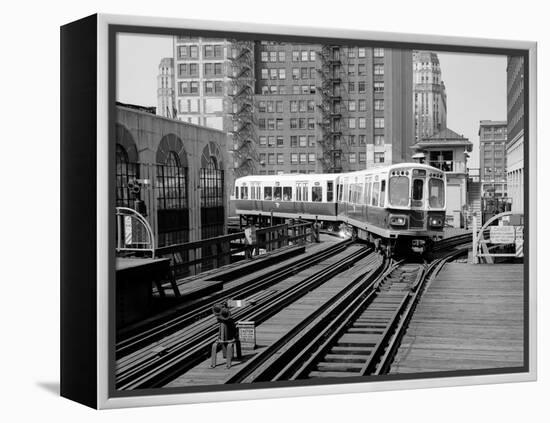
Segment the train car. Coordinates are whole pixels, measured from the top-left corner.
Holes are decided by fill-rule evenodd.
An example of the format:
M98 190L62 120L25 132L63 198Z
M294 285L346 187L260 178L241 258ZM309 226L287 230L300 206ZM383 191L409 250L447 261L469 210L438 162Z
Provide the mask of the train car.
M338 220L350 226L359 238L379 244L390 254L395 248L400 246L419 253L426 252L432 241L442 237L445 220L446 194L446 178L444 172L434 167L415 163L404 163L389 166L339 175L338 183Z
M237 179L232 199L235 204L237 214L249 220L262 216L316 220L331 228L345 225L354 236L373 243L390 255L399 246L422 254L428 249L432 241L442 237L445 220L446 193L446 176L440 169L417 163L404 163L389 166L341 174L296 174L249 176Z
M257 175L238 178L235 183L235 187L231 199L234 203L237 215L254 220L261 216L266 217L273 217L281 219L294 219L317 220L321 222L336 222L338 219L337 215L336 192L338 174L285 174L283 175Z

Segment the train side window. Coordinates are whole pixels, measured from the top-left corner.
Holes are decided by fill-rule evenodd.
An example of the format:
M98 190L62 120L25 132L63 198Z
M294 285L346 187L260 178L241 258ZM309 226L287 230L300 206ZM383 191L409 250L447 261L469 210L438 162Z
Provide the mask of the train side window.
M328 181L327 184L327 202L332 202L333 200L333 183L332 181Z
M253 200L255 200L255 195L256 191L254 186L251 186L250 194L250 198Z
M369 182L365 184L367 185L366 192L366 204L369 205L370 205L371 201L371 194L372 188L372 184L369 180Z
M237 185L235 188L235 199L239 199L239 188Z
M242 188L241 186L241 199L248 199L248 187L243 186Z
M290 187L283 187L283 200L286 201L291 201L292 199L292 188Z
M343 200L343 186L342 184L338 184L337 186L338 194L338 202L342 202Z
M385 198L386 184L386 180L382 180L381 182L380 197L380 207L384 207L385 203Z
M280 201L282 198L282 187L275 187L273 197L275 201Z
M262 187L258 186L256 188L256 198L259 200L261 200L261 188Z
M303 187L303 201L309 201L308 189L308 185L306 183Z
M302 189L301 184L297 184L296 187L296 201L302 201Z
M373 185L372 190L372 206L378 206L379 196L379 182L375 182Z
M266 201L272 200L272 187L264 187L264 200L268 200Z
M318 186L314 186L313 188L312 186L312 201L315 202L321 202L322 200L322 187Z

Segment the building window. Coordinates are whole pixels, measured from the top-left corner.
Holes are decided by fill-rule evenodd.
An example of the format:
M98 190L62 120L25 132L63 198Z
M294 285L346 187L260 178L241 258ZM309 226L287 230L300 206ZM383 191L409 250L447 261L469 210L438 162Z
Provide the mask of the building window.
M272 79L276 80L278 77L278 69L276 69L272 68L271 70L270 68L270 79Z
M268 136L268 147L274 147L275 145L275 137L273 136Z
M284 155L281 153L277 153L277 164L281 165L284 164Z
M299 125L299 129L306 129L306 119L304 118L299 118L298 121Z
M262 51L261 54L261 61L264 62L268 62L268 52L266 51Z
M309 163L315 163L315 154L313 153L309 153L308 155L308 159Z
M166 163L157 165L157 201L158 209L180 209L187 208L187 185L186 183L187 169L182 167L178 156L174 151L170 151L167 158Z
M378 99L374 101L374 109L379 111L383 111L384 109L384 100Z
M276 62L277 60L277 52L275 51L271 51L270 54L270 61L272 62Z
M384 56L384 49L382 48L375 48L374 51L374 57L379 58L383 58Z
M359 145L362 146L366 145L366 135L362 134L363 135L359 135Z
M270 130L275 130L275 119L267 119L267 129Z
M348 121L348 127L351 129L355 129L356 127L356 119L354 118L349 118Z
M306 136L299 136L299 146L302 147L306 147L307 145L307 140Z
M205 45L204 48L204 57L206 58L210 58L214 57L214 49L212 45Z
M366 49L367 48L362 47L358 48L358 57L361 58L365 58L366 56Z
M355 92L355 83L353 82L348 82L348 92L351 93Z
M355 48L353 47L348 47L348 58L355 58L356 54L355 53Z
M269 76L269 70L267 69L261 69L261 79L263 80L267 80Z
M356 153L350 153L349 156L349 162L353 164L356 163L357 159L356 161Z
M354 100L349 100L348 103L348 110L351 111L356 111L356 101Z
M354 76L355 74L355 65L353 64L349 64L348 67L348 75L350 76Z
M198 94L199 90L199 82L197 81L192 81L190 84L190 94Z
M384 65L382 64L375 64L374 67L374 74L377 75L384 75Z
M377 163L384 163L384 153L382 152L375 152L374 155L374 162Z
M308 100L307 103L307 111L310 112L314 112L315 108L315 101L313 100Z
M312 50L312 51L309 52L310 56L310 61L315 61L316 59L316 52Z
M279 51L278 54L278 58L280 62L285 62L286 60L286 56L285 51Z
M267 137L265 136L260 136L259 139L259 143L260 147L265 147L267 144Z
M298 137L294 135L293 134L290 138L290 143L292 148L296 148L298 145Z
M300 163L304 163L303 164L307 163L307 157L306 153L300 153L299 157L300 159Z
M293 164L297 164L298 162L298 154L296 153L291 153L290 158L291 156L291 163Z
M349 135L348 139L349 141L348 140L349 145L355 145L355 135Z
M364 81L360 81L358 84L358 89L359 93L365 93L366 91L366 82Z
M311 147L315 147L316 145L315 136L310 136L312 135L308 136L308 146Z
M284 140L283 136L278 136L276 137L277 147L283 147L284 145Z
M188 46L178 46L178 57L179 59L183 59L188 57Z
M198 47L197 45L193 45L189 47L189 57L195 59L199 58L198 57Z
M359 111L366 111L367 109L366 104L367 106L367 104L366 100L359 100L358 103L359 107Z
M384 90L384 82L374 82L374 92L383 92Z
M366 153L364 152L360 152L359 155L359 163L366 163Z
M300 52L298 51L292 51L292 61L299 61L300 57Z
M360 129L365 129L366 127L366 118L359 118L359 125L358 125Z
M298 119L294 118L291 118L290 121L290 129L297 129L298 127Z
M283 130L283 120L282 118L278 118L277 120L276 118L276 129L279 130Z
M274 165L275 163L275 154L273 153L269 153L268 156L268 164L270 165Z
M302 51L301 54L301 61L308 61L309 57L309 52L307 51Z
M307 111L307 107L306 104L307 104L305 100L300 100L299 103L299 112L305 112Z
M374 128L375 128L379 129L384 128L384 118L375 118L374 121Z
M292 79L297 80L300 78L300 68L292 68Z
M264 118L260 118L258 121L259 125L259 129L264 130L266 129L266 119Z
M385 143L384 135L375 135L374 138L374 145L379 146L383 146Z
M117 143L116 146L116 205L124 207L133 207L133 194L131 194L128 186L128 182L139 177L138 167L137 163L130 163L127 153L123 146Z
M311 129L315 129L315 122L314 118L308 118L308 129L313 130Z
M286 78L286 72L285 68L280 68L278 71L279 79L281 80L285 80Z
M298 112L298 101L296 100L291 100L290 103L290 112L293 113L294 113Z

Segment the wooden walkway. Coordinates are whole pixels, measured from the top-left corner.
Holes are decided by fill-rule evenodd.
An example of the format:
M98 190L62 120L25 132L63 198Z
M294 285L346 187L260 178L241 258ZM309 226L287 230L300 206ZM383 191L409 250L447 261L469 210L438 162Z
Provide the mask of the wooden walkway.
M460 263L449 263L427 289L419 303L390 370L391 374L515 367L523 365L523 265L513 264L479 265Z
M223 384L226 380L242 368L241 364L249 360L262 351L277 340L283 337L294 327L349 284L357 277L371 271L379 263L380 257L368 256L358 262L351 268L326 282L281 311L277 313L256 328L256 336L257 348L252 352L243 352L242 360L233 359L233 365L231 369L226 369L225 360L219 351L217 358L217 365L215 369L210 368L210 359L206 360L170 383L166 387L174 387ZM303 271L271 288L271 290L279 291L285 289L301 280L305 277L319 271L321 266L327 266L350 254L352 248L362 248L358 246L353 246L346 251Z

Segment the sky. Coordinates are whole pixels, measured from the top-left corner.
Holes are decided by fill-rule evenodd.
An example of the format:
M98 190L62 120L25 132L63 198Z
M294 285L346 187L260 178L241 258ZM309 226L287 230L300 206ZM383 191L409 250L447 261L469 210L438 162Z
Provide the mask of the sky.
M469 162L469 168L479 168L479 138L478 133L480 120L506 120L506 56L437 52L441 66L442 78L445 83L447 92L447 127L469 139L474 145ZM150 106L157 106L156 96L158 68L160 61L163 57L171 57L173 53L172 37L136 34L118 34L117 72L117 100L122 102Z

